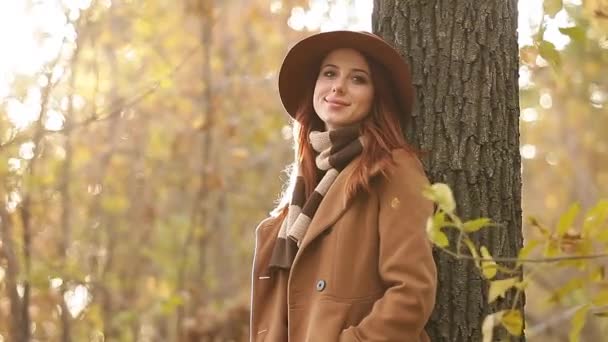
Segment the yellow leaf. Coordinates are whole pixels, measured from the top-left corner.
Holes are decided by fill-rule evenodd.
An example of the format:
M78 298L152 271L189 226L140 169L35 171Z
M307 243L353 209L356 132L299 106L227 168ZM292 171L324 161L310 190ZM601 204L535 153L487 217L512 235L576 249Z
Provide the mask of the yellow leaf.
M514 277L515 278L511 278L500 280L491 281L490 284L488 299L488 303L494 302L497 298L505 296L503 295L518 282L518 278Z
M468 248L472 256L477 259L479 258L479 255L474 244L473 243L469 238L465 238L463 241ZM477 268L481 268L479 260L474 260L475 264Z
M433 201L444 211L448 213L452 213L456 207L452 192L448 185L443 183L436 183L428 187L424 190L423 195L427 198Z
M477 219L468 221L464 223L464 228L463 228L465 232L474 232L479 230L484 227L492 225L491 224L491 220L488 218L479 218Z
M528 258L529 254L539 245L540 245L541 241L537 240L530 240L525 243L524 247L521 248L518 254L518 259L524 259ZM517 266L518 266L522 263L518 261Z
M504 328L512 335L516 336L520 336L522 332L523 328L523 318L521 312L517 310L508 310L501 316L501 322Z
M581 26L573 26L569 27L560 27L559 29L560 33L561 33L568 36L573 40L580 43L586 40L586 28L585 28Z
M572 227L574 220L578 214L580 210L580 205L577 203L573 203L569 208L566 213L565 213L560 217L556 231L557 235L561 237Z
M553 239L548 239L550 240L546 241L545 247L543 255L545 257L553 257L559 254L560 250L559 247L559 243Z
M443 212L439 212L432 217L427 218L426 229L429 240L436 245L440 247L445 247L449 245L449 241L446 234L441 231L441 229L444 223L444 218L445 214Z
M553 291L549 299L550 302L554 302L558 303L562 301L563 298L571 294L581 288L585 285L585 280L580 278L573 278L568 281L562 286Z
M449 245L449 241L446 234L441 231L440 230L435 228L432 223L432 218L427 219L427 229L426 229L429 240L434 244L440 247L445 247Z
M440 247L446 247L449 245L449 241L445 233L439 231L434 234L434 238L432 241Z
M595 306L608 306L608 289L604 286L601 291L600 291L593 297L592 302Z
M588 255L593 254L594 250L593 245L593 241L589 239L582 239L576 246L575 254L576 252L580 255Z
M438 211L433 217L433 222L434 228L439 230L446 226L451 225L451 223L445 220L445 212L441 211Z
M101 204L103 209L110 213L121 213L127 210L129 206L129 202L124 196L114 195L107 195L101 199Z
M497 267L496 263L485 246L481 246L480 250L482 258L487 259L493 259L490 261L482 261L481 265L482 267L482 272L485 278L488 279L493 279L496 275L497 271Z
M584 326L586 318L587 313L590 307L589 305L584 305L577 309L571 321L571 328L569 334L569 342L580 342L580 335L581 331Z
M594 235L593 238L598 242L603 243L607 243L608 241L608 229L598 229Z
M551 234L550 233L545 227L544 228L541 224L535 217L528 217L528 223L532 226L536 228L540 232L543 237L547 237Z
M539 51L542 58L543 58L553 66L558 68L561 64L561 55L557 50L554 44L548 41L543 40L539 45Z
M529 283L529 282L530 281L525 279L520 282L518 282L513 286L516 288L522 291L525 290L525 289Z
M562 0L544 0L543 3L543 9L545 13L546 14L553 18L562 8L563 4Z
M589 236L594 237L597 233L602 231L601 226L605 223L608 216L608 200L600 200L593 208L589 209L585 215L582 232L583 236Z

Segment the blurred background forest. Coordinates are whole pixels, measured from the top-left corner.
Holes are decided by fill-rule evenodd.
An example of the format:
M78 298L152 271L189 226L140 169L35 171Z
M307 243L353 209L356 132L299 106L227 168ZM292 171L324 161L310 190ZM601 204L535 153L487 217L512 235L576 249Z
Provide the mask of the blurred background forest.
M147 0L5 0L0 2L0 275L0 342L12 340L9 327L28 325L32 341L198 341L215 335L218 341L245 341L247 337L250 275L255 225L272 209L286 175L282 172L292 158L290 124L277 96L276 77L283 57L291 45L312 32L345 28L370 31L372 0ZM531 215L552 223L574 201L587 208L608 194L608 0L520 0L519 11L521 139L524 217ZM562 326L576 297L550 301L548 294L558 286L553 275L531 287L526 304L529 340L557 340L568 333ZM605 327L590 321L585 331L597 337Z

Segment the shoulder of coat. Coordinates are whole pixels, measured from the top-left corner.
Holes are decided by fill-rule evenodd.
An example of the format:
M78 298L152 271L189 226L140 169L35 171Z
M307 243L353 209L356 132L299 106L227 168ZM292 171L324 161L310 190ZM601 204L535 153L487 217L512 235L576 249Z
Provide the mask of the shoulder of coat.
M404 176L413 176L417 175L426 177L423 165L415 153L412 152L405 149L395 149L391 151L394 164L389 170L389 180L395 178L400 178Z
M284 216L285 215L276 215L270 214L269 216L264 219L257 225L256 230L256 231L263 230L279 222Z
M393 208L398 208L406 198L416 197L421 196L422 191L429 183L422 164L415 154L404 149L397 149L392 151L392 155L394 163L387 171L385 175L381 177L379 188L379 194L383 201L388 201Z

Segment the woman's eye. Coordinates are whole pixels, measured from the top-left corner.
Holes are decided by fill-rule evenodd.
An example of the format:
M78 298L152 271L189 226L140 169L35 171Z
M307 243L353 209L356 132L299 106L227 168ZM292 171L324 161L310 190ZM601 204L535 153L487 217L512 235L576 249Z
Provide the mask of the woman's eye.
M360 76L355 76L351 79L357 83L366 83L367 81L364 77Z
M335 75L334 71L329 70L327 71L326 71L322 74L327 77L331 77Z

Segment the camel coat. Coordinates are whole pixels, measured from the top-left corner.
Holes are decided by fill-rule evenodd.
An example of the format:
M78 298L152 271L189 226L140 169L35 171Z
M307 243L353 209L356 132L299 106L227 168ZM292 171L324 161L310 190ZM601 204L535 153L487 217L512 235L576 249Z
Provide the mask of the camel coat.
M428 182L419 160L403 150L396 150L392 153L397 166L391 168L388 178L378 175L372 183L372 192L361 192L347 203L344 189L348 177L352 172L356 163L352 162L340 174L321 203L298 250L291 269L269 272L268 264L283 217L270 217L262 221L256 229L256 241L252 273L250 332L250 342L360 342L375 341L408 342L425 342L429 340L424 328L434 306L436 290L436 270L431 247L425 232L426 219L432 214L433 204L420 194Z

